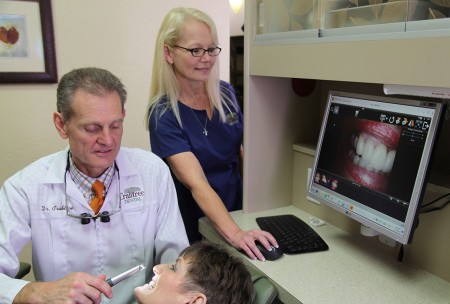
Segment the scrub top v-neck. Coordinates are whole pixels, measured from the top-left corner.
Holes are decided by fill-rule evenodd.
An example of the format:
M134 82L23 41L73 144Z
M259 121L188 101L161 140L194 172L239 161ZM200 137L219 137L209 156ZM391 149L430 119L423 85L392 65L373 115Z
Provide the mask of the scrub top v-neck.
M201 165L210 185L219 195L228 211L242 209L242 181L240 173L239 153L243 138L243 119L241 111L230 107L231 111L225 109L227 121L222 123L218 112L214 111L212 118L208 120L206 110L195 110L178 101L181 120L183 125L181 128L172 111L168 110L161 116L157 110L153 111L150 121L150 137L152 152L164 159L172 155L184 152L192 152L196 157ZM191 242L202 238L198 232L198 219L204 215L192 197L191 192L173 176L175 183L180 208L189 238ZM229 91L230 86L226 83L225 85Z

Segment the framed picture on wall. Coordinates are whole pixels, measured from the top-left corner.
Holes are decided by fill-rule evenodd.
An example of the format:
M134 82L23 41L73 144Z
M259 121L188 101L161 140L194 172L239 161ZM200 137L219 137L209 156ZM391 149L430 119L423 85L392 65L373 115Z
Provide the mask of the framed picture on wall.
M13 0L11 1L0 1L0 83L4 84L9 83L57 83L57 73L51 6L51 0L33 0L21 1Z

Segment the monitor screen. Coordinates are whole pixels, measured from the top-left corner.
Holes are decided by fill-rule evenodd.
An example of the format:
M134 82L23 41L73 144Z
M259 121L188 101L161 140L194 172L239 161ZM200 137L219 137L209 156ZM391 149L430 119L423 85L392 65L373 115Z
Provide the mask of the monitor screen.
M410 243L417 223L417 218L426 184L426 178L443 111L443 104L428 101L364 95L330 91L319 138L311 177L308 187L308 195L325 205L332 207L359 222L364 226L404 244Z

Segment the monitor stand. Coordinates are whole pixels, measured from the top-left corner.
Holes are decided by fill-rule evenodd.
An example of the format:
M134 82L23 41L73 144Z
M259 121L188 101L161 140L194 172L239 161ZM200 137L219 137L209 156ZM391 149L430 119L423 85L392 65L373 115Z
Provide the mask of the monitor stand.
M361 224L360 232L362 235L370 237L376 236L380 234L380 233L376 231L369 227L362 225Z

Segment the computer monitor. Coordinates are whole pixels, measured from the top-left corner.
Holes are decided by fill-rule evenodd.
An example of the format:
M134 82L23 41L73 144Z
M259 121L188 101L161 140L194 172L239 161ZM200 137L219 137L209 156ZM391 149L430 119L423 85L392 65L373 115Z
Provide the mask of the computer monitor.
M308 186L308 196L323 204L333 208L373 230L403 244L410 244L418 221L418 214L426 185L426 177L444 109L442 104L429 101L365 95L331 91L326 106L310 180Z

